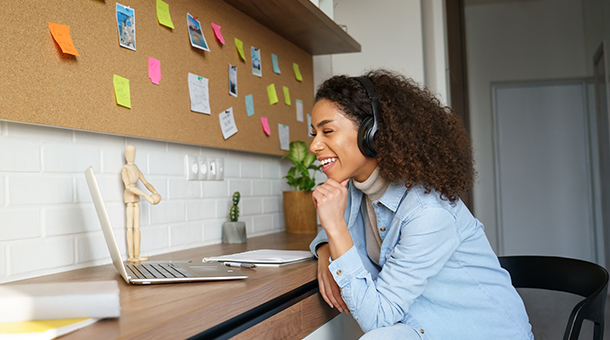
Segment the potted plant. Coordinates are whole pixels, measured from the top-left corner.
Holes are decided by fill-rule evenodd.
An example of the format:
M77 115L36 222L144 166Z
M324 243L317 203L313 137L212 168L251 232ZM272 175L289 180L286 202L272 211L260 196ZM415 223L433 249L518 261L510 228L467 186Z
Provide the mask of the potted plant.
M230 210L230 221L224 222L223 226L222 235L222 243L245 243L247 240L247 236L246 231L245 222L241 221L238 221L239 215L239 209L238 205L240 198L240 194L237 190L233 195L232 200L233 204Z
M281 158L288 158L293 165L289 170L285 177L289 185L296 189L293 191L284 191L283 196L286 230L287 233L313 233L317 232L317 225L316 210L312 198L312 190L315 186L315 172L320 170L321 166L312 165L316 158L314 154L309 153L306 143L302 141L292 141L289 146L289 153Z

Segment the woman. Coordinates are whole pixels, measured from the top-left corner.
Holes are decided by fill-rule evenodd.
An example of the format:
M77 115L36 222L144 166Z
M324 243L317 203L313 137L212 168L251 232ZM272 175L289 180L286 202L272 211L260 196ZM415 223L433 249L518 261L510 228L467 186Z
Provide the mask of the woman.
M351 313L366 333L362 339L469 339L534 339L525 309L506 271L502 269L485 236L482 224L474 218L459 197L471 186L474 174L472 152L469 138L459 118L427 91L403 76L384 70L376 70L358 78L335 76L324 82L317 91L312 116L313 140L309 149L316 154L328 179L314 190L313 197L323 229L311 244L311 250L318 258L318 274L320 293L329 306ZM363 120L369 129L361 128Z

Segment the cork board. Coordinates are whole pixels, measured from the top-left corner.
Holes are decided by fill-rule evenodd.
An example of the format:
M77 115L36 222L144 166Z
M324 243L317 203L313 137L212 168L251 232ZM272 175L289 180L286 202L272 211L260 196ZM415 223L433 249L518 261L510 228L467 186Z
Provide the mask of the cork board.
M11 1L3 4L0 38L4 49L0 57L0 119L122 135L278 155L287 153L279 148L278 123L289 125L291 140L309 141L306 114L311 112L313 97L313 69L312 56L231 6L219 0L166 0L175 29L163 26L157 21L156 0L125 0L118 3L135 9L136 51L120 47L117 28L115 2L95 0L49 0L45 1ZM189 72L209 79L210 115L191 112L188 84ZM70 34L80 57L64 54L49 32L48 21L70 26ZM187 12L200 21L210 52L191 47L187 26ZM131 109L117 105L113 87L113 74L130 79ZM238 132L225 141L220 128L219 115L230 106L233 110ZM148 56L160 60L162 77L158 85L153 84L148 76ZM262 78L252 75L250 46L261 48ZM237 66L238 98L229 95L228 74L229 63ZM266 89L270 83L275 83L279 103L270 106ZM217 41L211 26L212 21L222 27L225 45ZM296 117L296 98L303 101L305 121L300 123ZM245 98L249 94L253 95L255 115L247 117ZM243 41L247 61L241 60L235 46L234 37ZM261 126L261 117L268 117L271 133L268 137ZM282 86L289 87L292 106L285 105ZM278 56L280 74L273 73L271 53ZM296 81L293 70L293 62L299 65L304 81Z

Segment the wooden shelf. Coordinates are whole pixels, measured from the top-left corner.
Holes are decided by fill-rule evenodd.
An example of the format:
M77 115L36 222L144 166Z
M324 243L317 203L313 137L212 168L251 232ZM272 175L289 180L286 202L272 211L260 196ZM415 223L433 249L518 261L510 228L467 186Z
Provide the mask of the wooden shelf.
M308 0L223 0L226 2L312 55L319 55L340 53L361 52L361 45L342 29L331 19L317 7Z

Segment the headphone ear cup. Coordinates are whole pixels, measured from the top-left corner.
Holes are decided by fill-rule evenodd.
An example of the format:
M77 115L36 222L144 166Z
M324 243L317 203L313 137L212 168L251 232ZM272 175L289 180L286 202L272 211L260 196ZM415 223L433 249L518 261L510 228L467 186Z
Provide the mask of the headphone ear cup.
M373 127L374 121L373 116L368 116L361 122L358 132L358 146L362 154L370 158L374 158L376 155L376 151L374 147L373 142L374 134L371 134L371 128Z

